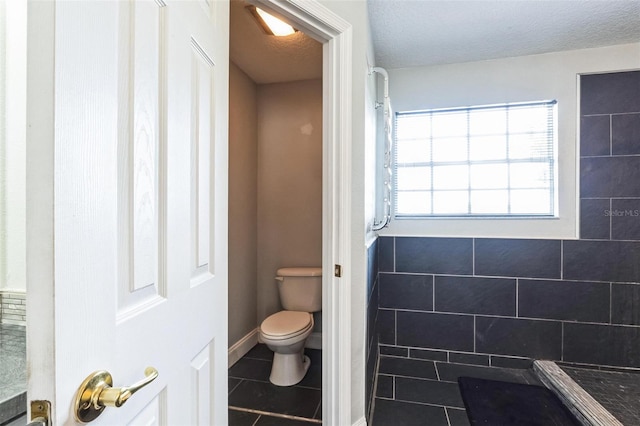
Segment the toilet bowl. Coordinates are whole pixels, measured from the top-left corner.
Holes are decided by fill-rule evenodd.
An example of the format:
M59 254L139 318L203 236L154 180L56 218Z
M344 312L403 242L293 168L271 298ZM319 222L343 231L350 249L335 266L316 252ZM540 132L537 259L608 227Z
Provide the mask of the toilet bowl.
M322 268L306 268L282 268L278 270L276 279L281 303L284 309L267 317L259 327L260 340L268 346L274 353L270 378L271 383L280 386L291 386L300 382L304 377L310 366L310 359L304 355L305 342L313 330L314 325L313 312L321 311L322 301Z
M274 356L270 378L271 383L280 386L291 386L301 382L310 366L310 359L303 354L306 340L311 333L314 326L313 315L307 312L293 311L281 311L268 317L260 326L261 340L274 352Z

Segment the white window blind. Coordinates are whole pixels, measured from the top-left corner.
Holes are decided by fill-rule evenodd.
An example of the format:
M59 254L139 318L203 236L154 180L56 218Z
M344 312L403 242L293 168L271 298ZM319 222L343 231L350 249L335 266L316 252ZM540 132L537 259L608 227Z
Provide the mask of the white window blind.
M463 217L486 216L555 216L556 158L555 139L556 129L556 101L537 102L445 109L396 114L396 144L394 153L395 217L408 217L459 216Z

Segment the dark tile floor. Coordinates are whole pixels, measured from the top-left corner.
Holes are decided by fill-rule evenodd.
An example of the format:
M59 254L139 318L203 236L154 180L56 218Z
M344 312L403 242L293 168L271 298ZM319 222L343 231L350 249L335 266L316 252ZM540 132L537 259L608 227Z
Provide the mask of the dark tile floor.
M384 426L388 425L401 426L426 425L433 426L466 426L470 424L468 420L457 382L458 377L465 376L527 384L541 384L530 369L514 369L450 363L397 357L381 356L377 381L377 388L371 424L375 426Z
M270 383L269 378L273 354L264 344L258 344L234 365L229 370L229 426L268 426L272 425L293 426L308 426L314 424L321 424L322 376L322 355L320 350L305 349L305 353L311 358L311 365L305 377L299 384L289 387L279 387Z

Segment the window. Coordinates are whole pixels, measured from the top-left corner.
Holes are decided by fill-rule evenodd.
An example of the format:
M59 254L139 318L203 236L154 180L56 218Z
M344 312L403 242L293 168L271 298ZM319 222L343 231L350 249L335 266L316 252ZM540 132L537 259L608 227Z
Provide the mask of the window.
M403 113L396 114L396 141L394 161L395 181L395 217L483 217L554 216L556 211L555 193L556 181L556 152L555 148L556 118L556 101L482 106Z

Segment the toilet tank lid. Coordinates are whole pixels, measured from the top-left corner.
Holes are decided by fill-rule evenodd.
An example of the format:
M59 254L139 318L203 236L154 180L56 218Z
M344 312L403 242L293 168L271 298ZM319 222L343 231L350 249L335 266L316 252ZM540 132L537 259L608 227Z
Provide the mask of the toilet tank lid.
M281 268L277 270L277 276L284 277L302 277L306 276L313 277L322 276L322 267L289 267L287 268Z

